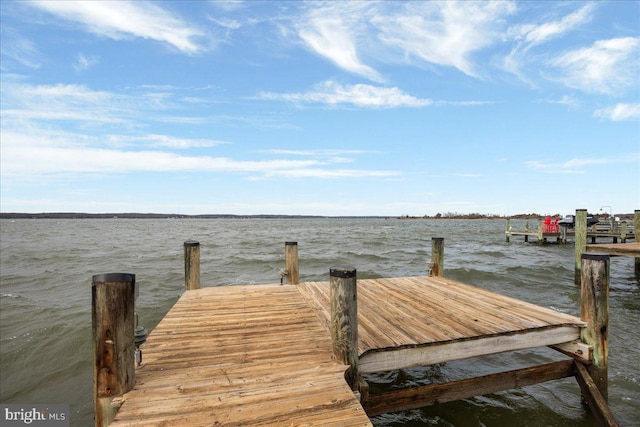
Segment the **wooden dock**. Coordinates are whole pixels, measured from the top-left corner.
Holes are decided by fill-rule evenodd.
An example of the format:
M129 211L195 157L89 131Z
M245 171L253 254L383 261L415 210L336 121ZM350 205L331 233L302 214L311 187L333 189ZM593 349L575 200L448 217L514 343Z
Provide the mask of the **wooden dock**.
M589 252L604 253L608 254L612 256L625 256L640 257L640 242L630 242L632 243L610 244L590 244L586 245L586 251Z
M136 370L136 385L124 397L124 401L111 426L146 426L279 425L370 426L368 417L344 379L345 366L332 361L331 339L295 286L264 285L203 288L186 292L153 331L143 346L143 365Z
M617 425L606 405L608 256L586 254L581 319L438 276L443 272L442 239L433 239L433 276L357 280L355 268L330 269L330 281L267 285L227 286L198 289L190 280L199 281L199 263L191 265L197 242L185 242L186 291L142 345L142 359L133 373L133 302L135 275L120 274L93 276L93 305L96 426L241 426L245 425L370 426L369 415L403 410L574 376L590 406L603 425ZM465 380L370 395L362 374L430 364L549 345L569 356L566 360ZM296 256L295 263L287 258L287 266L297 265L297 251L286 250Z
M578 318L441 277L422 276L384 279L367 279L358 281L358 337L359 369L361 373L377 372L422 365L427 365L488 354L570 342L579 338L580 330L586 324ZM330 330L330 300L328 282L312 282L297 285L301 292L316 312L327 330Z

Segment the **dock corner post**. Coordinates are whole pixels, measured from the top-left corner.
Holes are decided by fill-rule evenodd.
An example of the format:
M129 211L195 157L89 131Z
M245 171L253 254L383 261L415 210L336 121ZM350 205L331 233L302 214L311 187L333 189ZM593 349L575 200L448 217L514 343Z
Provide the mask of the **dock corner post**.
M511 232L510 224L510 220L508 217L506 220L505 230L506 240L507 243L510 242L510 230Z
M92 276L92 335L94 367L93 382L95 410L95 426L100 427L109 425L113 420L119 408L114 402L114 398L121 396L132 389L135 383L135 346L134 342L135 316L135 274L111 273Z
M640 210L636 209L634 212L634 238L635 242L640 242ZM635 257L635 269L634 267L635 274L635 278L640 281L640 257Z
M299 281L298 249L297 242L285 242L285 268L287 276L287 283L297 285Z
M200 243L197 241L190 240L184 242L184 252L185 274L185 286L186 290L194 290L200 288Z
M574 238L575 240L575 268L574 281L575 285L580 286L581 282L581 268L582 264L581 259L581 255L586 251L587 231L587 209L576 209L574 220L575 232Z
M583 253L582 257L581 286L581 319L589 324L581 332L581 341L593 347L592 363L587 370L604 399L608 399L608 334L609 312L609 292L610 258L608 254L590 253Z
M432 240L432 260L433 266L429 276L443 276L444 270L444 238L440 237L433 237Z
M356 269L351 267L331 267L330 272L331 325L332 349L334 358L338 362L349 366L345 374L345 378L352 390L357 391L359 378L358 369L358 329L357 306L357 284Z

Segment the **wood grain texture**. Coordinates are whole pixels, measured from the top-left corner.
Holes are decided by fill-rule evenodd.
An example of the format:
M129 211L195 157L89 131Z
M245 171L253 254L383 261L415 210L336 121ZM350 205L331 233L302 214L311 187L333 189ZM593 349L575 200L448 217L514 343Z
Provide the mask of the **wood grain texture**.
M186 292L151 334L143 347L143 366L137 370L137 381L134 389L125 395L123 404L112 426L243 425L303 425L370 426L369 420L344 379L345 366L332 361L330 338L295 286L253 285L207 288Z
M396 368L438 362L432 362L437 346L448 346L439 357L450 360L504 351L561 343L578 339L581 328L586 325L579 318L441 277L420 276L385 279L367 279L358 281L358 311L360 368L361 372L371 372L372 366L367 367L365 360L380 359L384 357L373 353L389 352L388 358L396 361L383 363L386 370L390 363L397 363ZM325 326L329 330L330 304L328 282L307 282L298 287ZM425 355L424 363L420 363L420 351ZM398 355L404 350L405 356Z

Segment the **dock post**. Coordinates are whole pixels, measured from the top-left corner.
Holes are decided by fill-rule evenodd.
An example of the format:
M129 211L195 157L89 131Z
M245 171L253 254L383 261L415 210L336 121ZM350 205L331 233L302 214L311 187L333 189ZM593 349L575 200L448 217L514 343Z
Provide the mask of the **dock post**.
M357 306L357 286L356 269L349 267L339 268L334 266L330 271L331 326L332 348L333 354L336 361L349 366L345 374L345 378L352 390L357 391L359 378L358 369L358 329Z
M510 219L506 219L505 232L506 237L506 241L507 243L510 242Z
M592 365L587 366L587 371L605 400L608 398L608 334L609 312L609 295L610 255L594 253L582 253L581 288L581 319L589 324L581 332L581 341L593 347Z
M297 285L299 282L298 250L297 242L285 242L285 267L287 276L287 283Z
M640 242L640 209L635 209L633 217L633 238L636 242ZM640 257L635 257L635 266L634 270L635 272L636 280L640 280Z
M537 226L537 244L540 245L541 245L546 242L546 238L544 237L543 230L543 225L541 221L539 220L538 219Z
M108 426L113 420L119 408L114 399L131 390L135 382L134 308L135 302L135 274L111 273L100 275L94 275L92 279L92 333L94 368L93 383L94 388L95 420L96 427Z
M185 288L188 290L200 289L200 243L197 241L190 240L184 242L184 252L185 274Z
M529 232L529 222L528 218L525 222L525 233L527 233ZM526 234L525 235L524 240L526 244L528 241L528 237L530 237Z
M433 266L430 272L430 276L443 276L444 270L444 238L438 237L433 237L432 240L432 260Z
M575 246L575 268L574 281L575 285L580 286L581 284L581 255L586 251L587 231L587 209L576 209L574 220L575 234L574 232Z

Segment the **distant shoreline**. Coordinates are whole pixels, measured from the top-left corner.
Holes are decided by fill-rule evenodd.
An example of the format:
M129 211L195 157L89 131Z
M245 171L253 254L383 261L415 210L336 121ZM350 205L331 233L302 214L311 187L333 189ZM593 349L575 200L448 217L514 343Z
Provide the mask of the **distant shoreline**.
M451 219L488 219L495 220L518 219L540 219L546 216L534 213L505 216L486 214L463 214L453 213L439 214L432 216L411 216L407 215L395 216L342 216L320 215L294 215L272 214L241 215L237 214L200 214L196 215L176 214L142 213L92 213L70 212L30 213L6 213L0 212L0 219L316 219L325 218L348 219L389 219L394 220ZM634 214L615 214L622 218L633 218Z

